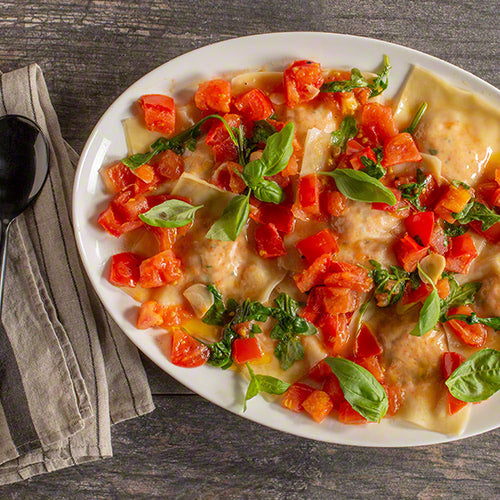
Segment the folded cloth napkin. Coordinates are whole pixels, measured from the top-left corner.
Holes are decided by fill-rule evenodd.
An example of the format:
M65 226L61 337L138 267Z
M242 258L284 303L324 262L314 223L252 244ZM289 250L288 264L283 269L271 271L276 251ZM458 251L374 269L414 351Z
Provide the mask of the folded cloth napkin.
M10 483L48 472L112 455L110 425L150 412L154 408L148 383L138 352L107 314L87 281L78 256L70 220L72 183L78 157L62 138L57 118L49 97L41 69L36 64L0 76L0 114L18 114L33 119L43 130L50 143L50 168L48 180L35 204L15 220L10 232L2 322L5 329L0 328L0 484Z

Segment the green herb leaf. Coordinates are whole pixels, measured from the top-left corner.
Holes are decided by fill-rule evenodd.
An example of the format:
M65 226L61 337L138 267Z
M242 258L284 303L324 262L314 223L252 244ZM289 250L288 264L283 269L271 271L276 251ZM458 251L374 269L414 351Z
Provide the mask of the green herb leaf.
M148 211L142 214L139 214L139 218L144 222L150 226L171 228L181 227L185 226L193 222L196 211L203 207L204 205L194 206L181 200L174 199L170 199L152 208Z
M220 341L213 343L207 345L210 350L210 355L207 363L213 366L219 367L223 369L228 369L232 364L232 359L231 355L232 351L232 343L238 336L236 332L228 325L223 331L222 337Z
M486 400L494 394L500 389L500 351L493 349L482 349L471 356L453 372L449 378L445 382L451 394L459 400L467 402L477 402Z
M293 122L289 122L284 126L282 130L268 137L265 148L262 155L261 160L265 166L264 176L272 176L282 171L287 165L293 152L293 148L294 126Z
M500 215L479 202L474 201L467 204L465 208L459 213L453 213L454 218L461 224L467 224L474 220L482 221L481 230L485 231L498 222L500 222Z
M231 199L231 200L224 210L221 216L210 228L206 235L206 238L224 241L235 241L240 233L247 220L249 213L249 204L250 192L246 195L238 195Z
M374 282L375 286L375 295L385 295L383 302L378 296L377 304L381 307L387 307L396 303L402 298L404 291L406 281L410 280L410 275L402 267L391 265L388 270L383 268L380 263L374 260L369 260L370 264L375 268L370 271L370 276Z
M247 401L251 399L261 392L279 395L285 393L290 386L289 384L271 376L256 374L254 373L248 362L246 365L250 375L250 382L245 395L244 406L243 412L247 410Z
M420 311L418 323L415 326L410 332L411 335L417 336L421 336L427 333L433 329L439 320L440 316L440 299L436 288L432 280L422 269L419 264L418 267L419 272L433 288L430 294L426 299Z
M331 142L332 146L339 149L343 154L346 150L348 141L356 136L358 132L355 120L353 116L348 116L344 118L339 127L338 130L332 132L331 137Z
M462 235L468 230L468 227L457 224L453 224L446 221L444 221L444 225L443 227L445 235L449 237L454 237Z
M369 158L362 155L360 159L365 168L361 171L372 177L376 179L380 179L386 174L386 170L382 167L381 162L383 155L382 150L376 151L377 157L377 162L376 162Z
M255 197L260 200L265 202L269 202L277 204L281 203L284 200L285 196L280 186L274 181L263 179L253 190Z
M357 88L369 87L370 83L363 77L361 73L356 67L351 70L351 76L350 80L336 81L327 82L322 85L319 92L349 92Z
M266 170L266 166L261 159L257 159L246 164L242 172L242 178L250 189L255 189L262 181Z
M458 320L463 321L469 325L478 324L484 324L484 325L492 328L496 331L500 331L500 317L485 317L487 318L480 317L474 312L472 312L471 315L459 314L450 315L450 316L445 315L442 321Z
M324 359L338 379L339 384L348 403L359 413L368 420L374 422L379 422L386 414L388 407L388 400L386 392L382 386L369 371L354 362L341 358L328 357Z
M265 120L259 120L254 123L253 134L251 139L252 143L256 145L260 143L266 143L269 137L277 132L276 128L267 121Z
M420 202L420 196L431 180L431 175L425 176L421 169L417 169L417 175L416 182L402 185L398 186L398 188L401 192L401 197L409 201L417 210L421 211L425 211L426 207L422 206Z
M222 326L226 325L229 321L228 313L233 311L228 311L222 299L222 295L218 289L213 284L209 284L207 287L209 291L210 291L214 298L214 303L208 310L202 319L203 322L210 325Z
M328 172L320 172L321 174L330 176L334 178L338 190L348 198L357 201L367 202L371 203L376 202L385 203L394 206L397 201L395 196L392 191L376 179L361 171L350 169L338 169Z
M412 121L410 125L405 131L411 134L413 134L428 106L427 102L423 102L420 106Z
M389 61L388 55L384 55L384 66L382 70L377 74L377 76L369 86L370 90L371 88L370 98L380 95L388 86L388 78L389 72L391 68Z
M482 285L480 282L469 282L459 286L454 278L450 276L448 278L450 286L450 292L446 298L441 300L441 306L440 321L446 321L446 313L448 309L458 307L462 305L473 304L475 296L480 289Z

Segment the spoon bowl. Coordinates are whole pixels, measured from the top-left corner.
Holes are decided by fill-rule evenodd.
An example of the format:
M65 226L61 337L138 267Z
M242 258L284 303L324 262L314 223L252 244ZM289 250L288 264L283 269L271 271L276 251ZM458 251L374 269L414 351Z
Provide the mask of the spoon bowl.
M36 198L40 192L48 175L49 163L49 147L48 142L40 128L36 123L25 117L18 115L5 115L0 118L0 233L0 315L1 311L8 235L11 222L27 208Z

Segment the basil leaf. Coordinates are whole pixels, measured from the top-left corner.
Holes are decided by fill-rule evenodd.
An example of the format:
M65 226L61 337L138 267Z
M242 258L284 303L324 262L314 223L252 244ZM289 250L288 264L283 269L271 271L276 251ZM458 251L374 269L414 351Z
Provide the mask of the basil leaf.
M343 119L337 131L331 132L331 143L333 147L339 148L343 154L346 150L348 141L356 136L358 132L355 120L353 116L348 116Z
M469 282L459 286L454 278L450 277L449 276L450 292L446 298L441 300L441 316L440 321L446 321L445 316L448 309L473 303L475 296L480 289L482 284L478 282Z
M492 328L496 331L500 331L500 317L485 317L487 318L480 317L474 312L472 312L471 315L460 314L456 314L449 316L445 315L441 321L459 320L464 322L470 325L477 324L484 324L484 325Z
M369 371L354 362L341 358L327 357L324 361L328 364L338 379L341 388L345 398L354 409L369 421L378 422L385 416L388 408L388 400L386 392L382 386Z
M226 306L222 299L222 295L218 289L214 285L210 284L207 287L209 291L210 291L214 298L214 303L208 310L205 314L202 319L203 322L210 325L223 326L229 322L226 311Z
M271 376L256 374L254 373L248 362L246 365L250 375L250 382L245 395L244 406L243 412L247 410L247 401L251 399L261 392L279 395L285 393L290 386L289 384Z
M348 198L356 201L369 202L371 203L376 202L385 203L394 206L397 201L395 196L392 191L376 179L361 171L350 169L338 169L328 172L321 172L319 174L328 175L334 178L338 190Z
M281 187L274 181L267 180L263 179L258 185L253 188L253 192L256 198L264 202L269 202L277 204L281 203L284 200L285 196Z
M388 77L391 66L389 62L389 58L386 54L384 57L384 66L382 70L377 74L377 76L369 86L370 90L371 88L370 98L380 95L388 86Z
M304 350L300 339L296 336L292 336L288 334L282 334L282 335L274 351L275 357L279 360L281 369L285 371L289 369L296 361L301 361L304 357Z
M427 333L433 329L439 320L441 308L440 299L436 288L432 280L422 269L418 263L418 271L433 288L430 294L426 299L419 313L419 319L416 325L410 332L411 335L417 336L421 336Z
M474 220L481 221L481 230L485 231L498 222L500 222L500 214L498 214L481 203L475 201L471 203L469 203L459 214L453 213L453 215L458 222L462 224L467 224Z
M254 320L256 321L263 322L267 320L271 313L271 309L266 307L258 301L252 301L246 298L241 305L237 308L232 320L231 319L231 324L237 324L246 322Z
M181 200L174 199L170 199L152 208L148 211L142 214L139 214L139 218L144 222L150 226L171 228L181 227L185 226L193 222L196 211L203 207L204 205L194 206Z
M254 123L253 134L251 139L252 143L256 145L260 143L266 143L268 138L272 135L276 133L277 131L275 127L265 120L259 120Z
M365 168L362 171L371 177L376 179L380 179L386 174L386 170L382 166L379 158L376 162L366 156L362 156L360 159Z
M261 159L257 159L246 164L242 172L242 177L249 188L254 189L263 179L266 168L265 164L263 163Z
M410 125L404 132L409 132L407 133L413 134L428 106L427 102L423 102L420 106L412 121Z
M401 192L401 197L409 201L417 210L421 211L425 211L427 207L423 207L420 202L420 196L431 180L431 176L429 175L425 176L421 169L417 169L417 173L416 182L402 185L398 186L398 188Z
M494 394L500 389L500 351L488 348L480 350L471 356L452 373L445 383L453 396L462 401L469 402L477 402L486 400Z
M209 239L213 239L223 241L235 241L240 233L247 220L249 213L249 202L250 192L246 195L238 195L231 199L231 200L224 210L221 216L210 228L205 237Z
M228 325L223 332L222 338L220 341L210 344L206 344L210 351L210 355L207 363L213 366L219 367L225 370L229 368L232 364L232 343L238 336L236 332Z
M293 152L293 148L294 126L293 122L289 122L284 126L282 130L268 137L265 148L262 155L261 160L265 166L264 176L272 176L282 171L287 165Z
M338 81L327 82L322 85L319 92L349 92L357 88L369 87L369 83L362 75L358 68L353 68L351 71L351 76L350 80Z

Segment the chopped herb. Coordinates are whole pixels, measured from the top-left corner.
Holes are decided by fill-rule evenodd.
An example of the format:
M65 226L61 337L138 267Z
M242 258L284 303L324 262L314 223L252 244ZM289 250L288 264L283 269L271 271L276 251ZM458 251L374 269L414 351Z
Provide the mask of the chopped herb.
M482 286L480 282L469 282L462 285L459 285L453 276L447 275L445 277L449 280L450 288L450 292L446 298L441 300L440 311L441 309L440 317L440 321L446 321L446 314L448 309L473 303L475 296Z
M456 187L462 187L466 189L466 190L470 190L472 188L468 184L462 181L454 179L454 180L451 181L451 184Z
M380 179L386 174L386 170L382 167L381 163L383 156L383 152L381 148L375 148L375 152L377 160L376 162L369 158L362 155L360 159L365 168L361 171L376 179Z
M396 303L402 298L404 291L406 282L410 279L410 275L402 268L391 264L388 269L384 269L380 263L374 260L369 260L370 264L375 268L370 271L370 275L375 285L375 294L377 296L377 305L380 307L387 307Z
M472 312L471 315L459 314L448 316L446 315L442 321L458 320L463 321L469 325L478 324L482 324L492 328L496 331L500 331L500 317L485 317L487 318L480 317L474 312Z
M427 102L423 102L420 106L412 121L410 125L405 131L411 134L413 134L420 121L428 106Z
M331 133L331 142L332 146L339 149L343 154L346 150L348 141L356 136L358 132L355 119L351 116L346 116L343 120L337 130Z
M431 176L426 176L421 169L417 169L417 173L416 182L402 185L398 186L398 188L401 192L401 197L409 201L417 210L421 211L425 211L426 207L422 206L420 202L420 196L425 188L427 187L431 179Z
M457 224L452 224L444 220L444 224L443 229L446 236L450 237L454 237L462 235L466 232L467 232L468 228L469 227Z
M432 149L432 148L428 150L429 154L433 155L434 156L438 155L438 150L436 149Z
M500 222L500 214L498 214L483 204L476 201L470 201L460 213L452 213L453 217L461 224L467 224L474 220L481 221L481 230L485 231L498 222Z

